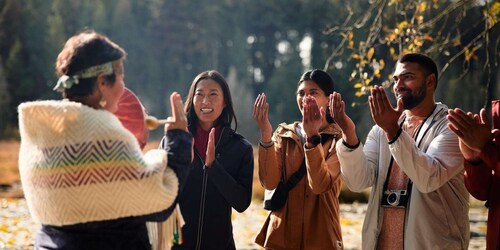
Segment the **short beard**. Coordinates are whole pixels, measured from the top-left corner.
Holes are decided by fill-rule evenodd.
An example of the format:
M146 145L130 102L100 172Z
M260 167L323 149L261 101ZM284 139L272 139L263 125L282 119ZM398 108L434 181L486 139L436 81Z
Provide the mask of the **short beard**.
M401 97L403 98L403 105L404 109L409 110L417 106L425 99L426 95L426 87L423 83L421 87L416 94L411 93L410 95L405 96Z

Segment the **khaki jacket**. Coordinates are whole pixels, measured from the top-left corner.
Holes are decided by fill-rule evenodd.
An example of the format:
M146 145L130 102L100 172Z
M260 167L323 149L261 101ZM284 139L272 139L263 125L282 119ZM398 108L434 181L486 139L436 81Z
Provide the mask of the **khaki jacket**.
M259 178L264 188L271 190L276 188L280 180L283 169L287 179L299 169L305 156L307 173L302 179L289 193L287 202L281 210L271 212L256 239L256 243L264 247L272 249L309 249L322 250L343 249L342 239L339 218L339 203L338 199L342 181L340 177L340 167L335 148L335 141L341 138L341 131L337 124L332 124L319 133L323 136L329 135L333 136L325 142L311 149L305 149L295 130L299 123L289 124L280 124L273 136L274 146L267 148L259 146Z

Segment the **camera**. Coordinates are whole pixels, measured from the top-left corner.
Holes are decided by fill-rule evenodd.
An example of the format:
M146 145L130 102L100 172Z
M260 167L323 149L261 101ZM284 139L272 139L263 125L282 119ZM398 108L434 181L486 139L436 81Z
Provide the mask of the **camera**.
M408 200L408 196L407 190L387 190L383 193L382 202L382 206L393 207L406 207Z

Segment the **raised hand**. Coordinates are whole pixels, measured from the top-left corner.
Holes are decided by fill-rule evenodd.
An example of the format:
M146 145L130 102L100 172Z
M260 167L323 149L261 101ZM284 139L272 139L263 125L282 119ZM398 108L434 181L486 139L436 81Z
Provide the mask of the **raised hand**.
M470 112L466 114L463 110L457 108L448 110L448 127L460 138L460 149L465 159L471 161L478 160L481 149L498 133L500 133L498 129L491 130L491 126L486 114L486 110L484 108L480 110L480 115L474 114Z
M188 132L187 123L187 118L183 107L184 107L181 96L177 92L173 92L170 97L171 106L171 110L172 116L168 117L165 124L164 130L166 131L176 129L181 129L187 132Z
M269 105L267 102L266 97L264 93L258 95L255 101L253 109L253 118L256 122L260 130L261 134L261 141L266 143L271 142L272 138L272 126L270 122L268 117Z
M209 134L209 136L206 153L205 164L206 167L211 167L215 159L215 128L212 128Z
M348 144L353 145L357 144L358 140L355 130L355 125L352 120L345 112L345 102L343 101L340 93L335 92L329 95L329 103L330 115L339 126L343 133L343 137L344 141Z
M398 124L398 121L403 111L403 103L401 98L398 99L397 106L395 110L390 103L388 98L385 93L384 88L380 86L374 86L369 97L369 104L372 117L375 123L385 131L388 140L392 140L396 135L400 128Z
M325 118L325 110L321 107L318 106L316 101L314 97L308 95L303 98L303 120L302 118L303 127L307 137L310 137L319 134L319 130Z

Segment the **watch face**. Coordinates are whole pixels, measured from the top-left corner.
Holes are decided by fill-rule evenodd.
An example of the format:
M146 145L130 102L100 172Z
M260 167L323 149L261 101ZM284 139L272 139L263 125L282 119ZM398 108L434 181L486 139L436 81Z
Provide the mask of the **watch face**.
M308 142L314 145L317 145L321 143L321 137L320 135L316 135L316 136L309 137L307 138L307 142Z

